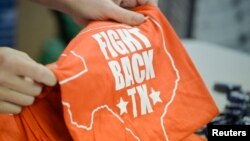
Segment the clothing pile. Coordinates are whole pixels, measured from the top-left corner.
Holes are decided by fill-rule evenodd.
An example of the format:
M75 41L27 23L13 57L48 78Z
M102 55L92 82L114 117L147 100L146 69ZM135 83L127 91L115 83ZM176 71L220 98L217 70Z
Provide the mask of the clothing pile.
M225 107L223 112L220 113L213 121L208 124L213 125L250 125L250 91L244 91L240 85L229 85L222 83L216 83L214 86L214 90L216 90L216 91L226 95L228 102ZM198 131L198 135L199 134L207 136L207 127L204 128Z

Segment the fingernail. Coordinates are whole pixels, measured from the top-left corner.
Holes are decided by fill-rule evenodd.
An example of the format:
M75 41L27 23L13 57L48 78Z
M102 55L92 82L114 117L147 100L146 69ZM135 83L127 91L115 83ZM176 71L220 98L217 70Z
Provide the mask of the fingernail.
M48 79L48 85L50 86L54 86L55 85L57 81L55 76L53 75L55 74L51 74L50 78L49 76Z
M48 70L50 71L46 70L46 73L42 73L44 74L41 80L41 82L45 84L46 85L50 86L54 86L55 85L57 81L55 76L52 71Z
M33 88L32 94L33 96L37 96L41 93L42 89L42 86L37 84L37 86L36 84Z
M144 16L141 14L136 14L136 16L134 16L134 20L136 24L140 24L144 22Z
M55 63L51 63L53 64L49 64L45 66L52 70L57 68L59 66Z

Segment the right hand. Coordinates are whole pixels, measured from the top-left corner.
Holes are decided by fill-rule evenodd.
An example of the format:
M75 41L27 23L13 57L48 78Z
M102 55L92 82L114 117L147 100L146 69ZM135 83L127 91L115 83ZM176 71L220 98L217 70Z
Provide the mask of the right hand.
M139 5L142 5L147 3L152 4L156 4L157 0L32 0L51 8L65 13L68 14L75 19L78 23L82 24L86 24L88 20L106 20L110 19L123 23L130 25L138 25L144 22L144 15L129 10L127 9L133 8Z
M0 47L0 113L16 114L20 113L23 106L31 105L34 101L35 97L41 93L42 88L42 84L52 86L56 84L56 79L53 73L49 69L42 65L37 63L33 60L26 54L22 52L9 48L4 47Z

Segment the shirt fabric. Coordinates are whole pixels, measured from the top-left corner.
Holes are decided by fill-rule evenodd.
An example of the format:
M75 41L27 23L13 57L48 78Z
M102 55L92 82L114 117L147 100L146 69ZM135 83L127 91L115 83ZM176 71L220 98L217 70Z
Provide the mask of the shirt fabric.
M49 87L45 88L43 93L37 100L34 105L25 108L21 114L15 117L11 116L7 119L12 120L11 124L16 124L11 131L16 132L16 135L20 135L19 139L40 140L75 140L98 141L150 141L154 140L161 141L200 141L204 139L194 134L195 131L203 126L214 118L218 113L217 108L205 85L173 29L158 8L150 5L145 5L137 8L134 10L148 16L144 23L138 26L130 26L110 21L96 21L92 22L74 38L56 63L58 67L53 70L59 82L58 86L51 88ZM5 134L0 135L4 140L8 135L7 129L3 128Z

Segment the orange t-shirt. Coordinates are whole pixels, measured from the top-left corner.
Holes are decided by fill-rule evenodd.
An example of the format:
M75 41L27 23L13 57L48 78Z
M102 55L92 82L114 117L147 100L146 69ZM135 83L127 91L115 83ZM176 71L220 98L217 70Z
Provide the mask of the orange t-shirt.
M39 100L33 105L25 109L20 115L15 117L16 124L19 128L21 134L25 134L27 138L44 140L48 139L53 140L69 140L71 137L73 140L100 141L153 141L151 140L164 141L196 141L203 139L193 134L196 130L202 127L217 115L218 111L207 89L176 34L158 8L149 5L145 5L137 8L134 10L147 16L146 21L142 24L134 27L110 21L98 21L92 22L74 38L56 63L58 67L53 70L59 81L59 87L49 88L45 91Z

